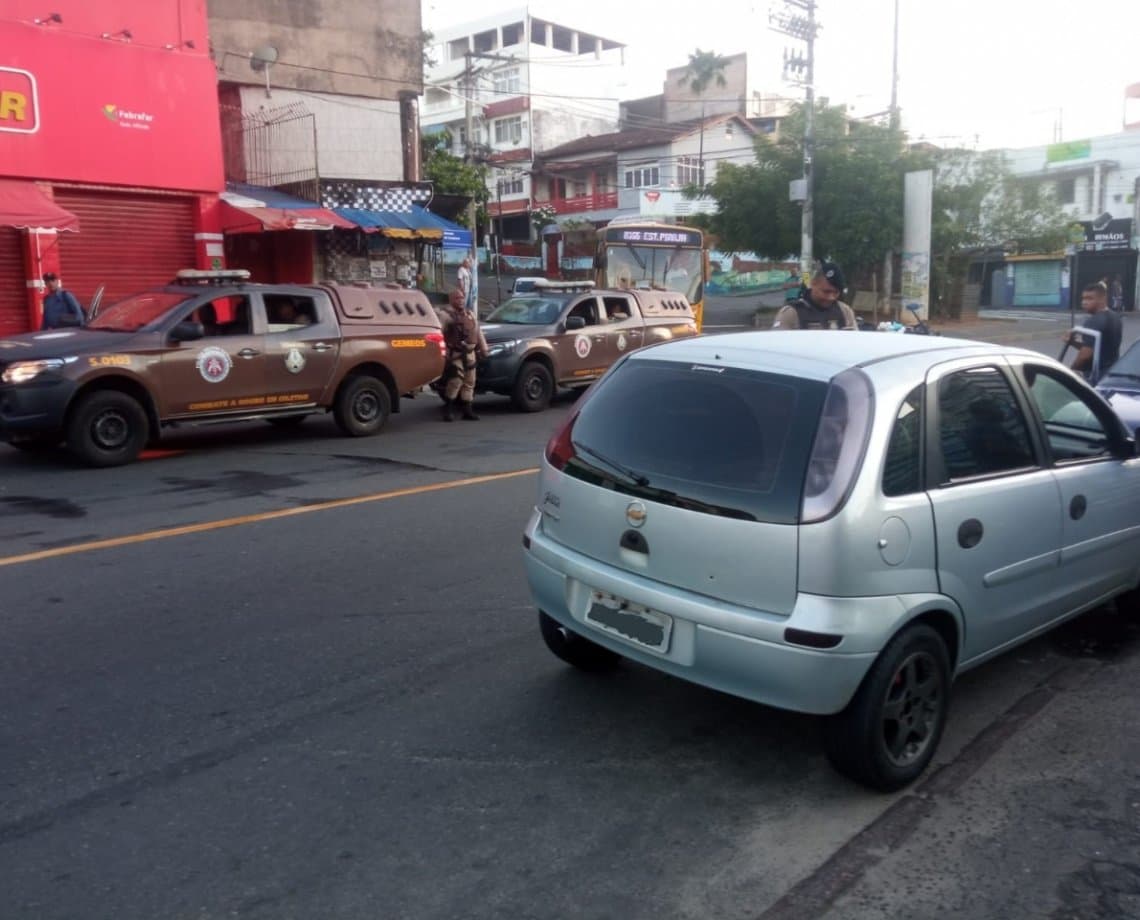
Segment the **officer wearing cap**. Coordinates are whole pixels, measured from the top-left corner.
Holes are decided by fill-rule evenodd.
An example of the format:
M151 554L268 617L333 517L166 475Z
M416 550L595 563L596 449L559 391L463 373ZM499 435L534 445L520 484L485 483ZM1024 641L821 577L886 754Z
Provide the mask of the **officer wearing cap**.
M801 297L785 305L777 314L772 328L784 330L805 329L847 329L854 330L858 328L854 310L839 299L845 288L845 279L839 266L831 262L822 262L811 283Z

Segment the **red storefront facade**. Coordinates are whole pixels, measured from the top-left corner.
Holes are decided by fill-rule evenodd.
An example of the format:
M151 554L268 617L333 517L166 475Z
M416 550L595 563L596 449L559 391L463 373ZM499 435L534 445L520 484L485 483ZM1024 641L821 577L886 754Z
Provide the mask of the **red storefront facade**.
M206 0L122 0L115 4L93 4L86 0L56 0L47 16L42 1L6 0L0 13L0 181L0 256L0 335L37 328L41 309L43 272L54 270L85 305L101 287L105 303L169 278L180 268L221 266L224 252L217 197L224 187L215 67L208 54ZM46 203L42 214L14 204L17 196L21 205L36 199ZM78 230L60 228L74 223L51 213L60 210L77 218Z

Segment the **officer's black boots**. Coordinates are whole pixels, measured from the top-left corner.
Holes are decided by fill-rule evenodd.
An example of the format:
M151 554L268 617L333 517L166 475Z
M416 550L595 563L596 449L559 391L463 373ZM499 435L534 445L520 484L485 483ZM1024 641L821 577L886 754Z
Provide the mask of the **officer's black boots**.
M462 409L462 418L465 420L479 420L480 417L476 414L473 408L473 403L469 401L461 403Z
M445 399L444 406L442 412L442 418L445 422L449 422L453 421L455 417L454 412L455 406L458 401L457 399Z

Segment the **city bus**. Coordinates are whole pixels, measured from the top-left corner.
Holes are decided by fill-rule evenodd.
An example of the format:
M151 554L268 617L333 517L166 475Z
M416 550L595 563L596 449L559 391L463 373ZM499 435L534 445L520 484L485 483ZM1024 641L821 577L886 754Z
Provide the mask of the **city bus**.
M708 273L708 260L704 245L704 235L699 229L643 219L619 219L599 229L595 259L595 283L601 288L645 288L676 291L685 295L691 304L700 331L703 324L703 302Z

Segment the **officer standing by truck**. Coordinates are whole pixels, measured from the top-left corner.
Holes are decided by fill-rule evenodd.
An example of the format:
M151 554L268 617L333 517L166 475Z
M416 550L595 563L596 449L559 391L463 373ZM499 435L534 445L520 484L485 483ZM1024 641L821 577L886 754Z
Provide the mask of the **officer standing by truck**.
M457 287L450 293L448 314L443 319L443 331L447 354L446 358L443 421L454 421L456 407L461 409L463 420L480 420L473 408L473 400L478 359L486 357L488 350L487 345L473 313L464 307L464 292Z

